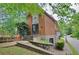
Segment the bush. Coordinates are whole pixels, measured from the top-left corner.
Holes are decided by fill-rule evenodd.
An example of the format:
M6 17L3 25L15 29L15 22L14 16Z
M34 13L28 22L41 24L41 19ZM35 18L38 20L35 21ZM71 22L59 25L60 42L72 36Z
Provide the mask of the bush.
M62 50L64 46L64 39L63 38L59 39L56 43L56 48Z
M77 31L78 32L74 32L71 34L71 38L72 37L79 39L79 32Z
M18 33L22 36L26 35L30 35L31 34L28 24L24 23L26 22L23 22L15 24L17 25L17 29Z

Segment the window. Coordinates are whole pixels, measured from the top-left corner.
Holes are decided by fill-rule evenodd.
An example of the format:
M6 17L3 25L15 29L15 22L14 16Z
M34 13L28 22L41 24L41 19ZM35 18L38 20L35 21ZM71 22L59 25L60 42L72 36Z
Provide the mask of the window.
M54 42L53 38L50 38L49 41L50 43L54 43Z
M34 15L32 18L32 24L38 24L39 22L38 15Z

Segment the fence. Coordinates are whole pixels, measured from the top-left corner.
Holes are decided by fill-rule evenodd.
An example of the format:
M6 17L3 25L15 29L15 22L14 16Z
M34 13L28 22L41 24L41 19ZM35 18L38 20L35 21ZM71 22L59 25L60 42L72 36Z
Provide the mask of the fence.
M7 35L0 35L0 43L5 42L10 42L15 40L15 37L14 37Z

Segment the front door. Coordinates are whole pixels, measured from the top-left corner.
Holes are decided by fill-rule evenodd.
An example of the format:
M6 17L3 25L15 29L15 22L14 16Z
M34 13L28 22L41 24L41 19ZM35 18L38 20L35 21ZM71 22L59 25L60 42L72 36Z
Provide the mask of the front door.
M32 34L34 35L38 34L39 30L39 24L38 26L39 22L39 18L38 15L33 15L32 20Z
M34 35L38 34L39 30L38 24L32 24L32 34Z

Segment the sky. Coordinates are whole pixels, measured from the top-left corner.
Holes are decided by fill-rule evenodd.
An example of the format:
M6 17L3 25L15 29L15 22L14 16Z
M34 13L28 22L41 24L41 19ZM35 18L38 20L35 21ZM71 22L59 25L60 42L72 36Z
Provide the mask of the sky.
M59 20L57 16L57 14L53 14L51 7L48 5L47 4L46 8L43 9L46 10L47 13L51 15L51 16L57 20ZM69 7L72 8L76 10L76 12L79 12L79 4L76 5L72 4L73 5Z
M78 11L79 13L79 3L76 4L78 5L71 4L74 5L70 7L74 9L75 9L77 13Z

